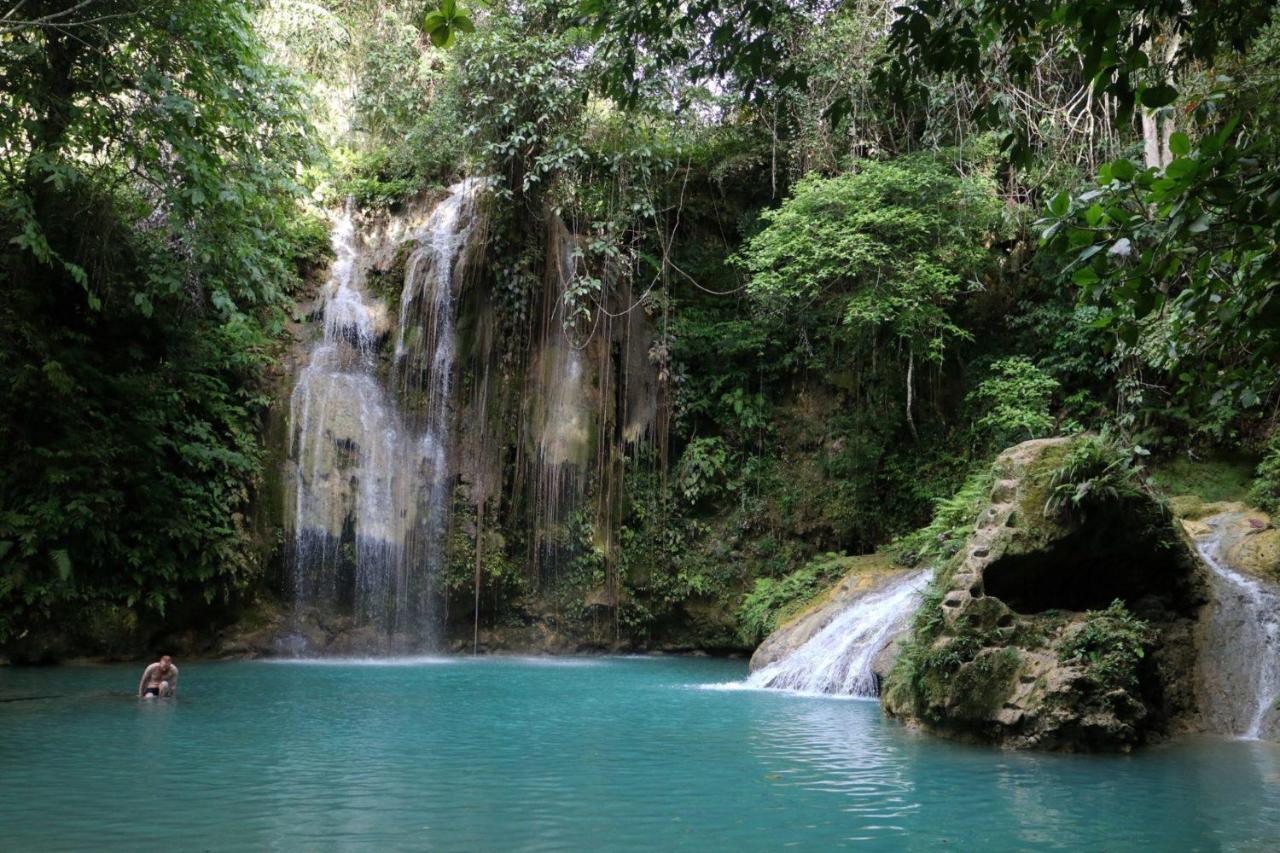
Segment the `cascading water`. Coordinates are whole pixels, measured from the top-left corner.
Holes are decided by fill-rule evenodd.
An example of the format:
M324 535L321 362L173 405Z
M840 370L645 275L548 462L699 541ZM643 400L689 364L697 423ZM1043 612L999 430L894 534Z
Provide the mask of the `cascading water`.
M1200 660L1201 678L1207 722L1213 730L1253 739L1266 736L1276 725L1280 712L1275 706L1280 699L1280 593L1228 567L1221 555L1224 526L1219 518L1206 521L1210 533L1196 541L1197 551L1209 570L1215 596L1206 616L1206 636L1202 645Z
M897 580L885 588L861 597L833 619L829 624L794 651L751 675L747 682L747 686L873 698L878 695L878 684L872 666L876 657L905 625L918 606L929 575L928 571L913 573Z
M477 181L458 183L428 219L406 269L391 382L384 384L381 351L393 325L385 305L365 290L360 245L350 211L338 218L332 231L336 258L324 295L324 333L300 374L291 399L289 458L293 476L290 512L293 534L291 579L298 616L311 606L341 611L349 608L355 625L368 630L367 641L385 648L417 648L434 644L434 598L450 495L449 401L454 363L455 271L470 228ZM397 391L412 404L402 408Z
M393 381L410 407L410 416L416 436L416 454L423 467L421 546L423 569L432 580L439 574L452 499L451 430L450 416L457 352L457 292L466 243L475 222L475 199L487 183L481 179L467 179L451 187L449 196L436 207L425 225L423 244L410 255L401 296L394 369L397 381ZM412 335L412 343L406 343L406 334Z
M543 312L543 327L533 374L533 438L536 449L531 459L533 494L531 553L537 574L554 575L568 536L567 526L586 487L594 429L600 426L594 416L598 390L591 387L600 378L591 372L584 352L573 340L565 320L571 307L568 293L579 273L576 241L558 220L552 227L549 251L551 265Z

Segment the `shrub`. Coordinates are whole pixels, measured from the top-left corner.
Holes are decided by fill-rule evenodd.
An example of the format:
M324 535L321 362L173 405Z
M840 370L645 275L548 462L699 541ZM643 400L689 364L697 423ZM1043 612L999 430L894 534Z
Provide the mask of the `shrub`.
M736 616L739 636L746 644L757 644L805 604L833 583L847 568L846 558L836 554L829 553L813 559L803 567L781 578L759 578L738 609Z
M1013 356L996 361L991 367L990 376L968 395L968 401L986 412L975 422L990 446L1004 446L1018 441L1043 437L1051 433L1054 427L1054 421L1049 408L1052 396L1059 384L1029 359L1023 356Z
M1250 500L1261 508L1273 514L1280 511L1280 429L1270 436L1261 462L1256 469L1257 477L1250 492Z
M1116 690L1134 691L1139 686L1139 666L1157 639L1157 632L1145 621L1130 613L1123 602L1117 599L1105 610L1087 612L1084 622L1070 629L1056 645L1059 661L1084 667L1088 677L1105 692Z

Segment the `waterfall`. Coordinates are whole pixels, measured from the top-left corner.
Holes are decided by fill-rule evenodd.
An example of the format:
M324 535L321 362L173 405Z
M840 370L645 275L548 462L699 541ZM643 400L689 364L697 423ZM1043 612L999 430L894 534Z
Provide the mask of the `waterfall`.
M384 302L366 291L360 244L350 210L338 217L331 232L336 258L324 290L323 333L297 379L290 405L289 463L292 475L290 510L293 539L289 574L298 616L310 607L349 612L355 627L365 631L364 643L412 649L434 643L434 602L451 494L449 405L455 356L455 275L473 219L473 200L480 182L467 181L454 186L415 237L419 245L408 258L391 368L386 367L385 351L394 323Z
M548 279L544 299L541 335L531 377L532 444L535 448L530 460L532 485L531 544L535 573L541 577L555 577L563 553L572 551L570 528L575 510L586 489L593 443L600 441L598 413L600 371L593 371L583 348L573 339L567 314L571 309L569 291L579 274L578 242L557 219L551 225L548 253Z
M805 643L787 655L751 675L748 686L863 697L878 696L878 682L872 667L875 659L914 613L929 576L928 571L920 571L896 580L885 588L860 597Z
M1251 739L1263 737L1269 727L1268 713L1280 698L1280 592L1229 567L1222 557L1223 517L1205 521L1211 533L1197 540L1196 548L1205 565L1209 568L1215 598L1208 608L1200 658L1202 693L1205 697L1206 719L1212 729Z

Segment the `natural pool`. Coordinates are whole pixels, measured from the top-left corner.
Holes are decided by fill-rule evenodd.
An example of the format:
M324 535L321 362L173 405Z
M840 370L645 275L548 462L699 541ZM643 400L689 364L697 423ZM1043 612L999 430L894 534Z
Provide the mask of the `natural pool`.
M678 658L457 658L356 663L180 662L181 699L139 702L130 695L142 666L0 669L0 847L6 850L85 849L442 849L821 849L846 845L888 850L1280 850L1280 745L1203 738L1122 756L1032 755L961 746L905 731L870 702L704 688L745 676L745 662Z

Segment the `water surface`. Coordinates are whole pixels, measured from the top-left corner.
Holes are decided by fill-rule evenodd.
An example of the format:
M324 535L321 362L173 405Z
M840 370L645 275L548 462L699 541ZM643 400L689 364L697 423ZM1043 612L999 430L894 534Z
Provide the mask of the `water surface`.
M802 697L774 692L703 689L745 676L742 661L662 658L421 658L386 661L305 663L181 663L180 699L140 702L131 696L142 666L0 669L0 843L5 850L86 849L326 850L377 849L493 850L702 849L763 850L856 847L872 850L1280 850L1280 746L1257 742L1199 739L1119 756L1032 755L957 745L913 733L882 717L874 702Z

